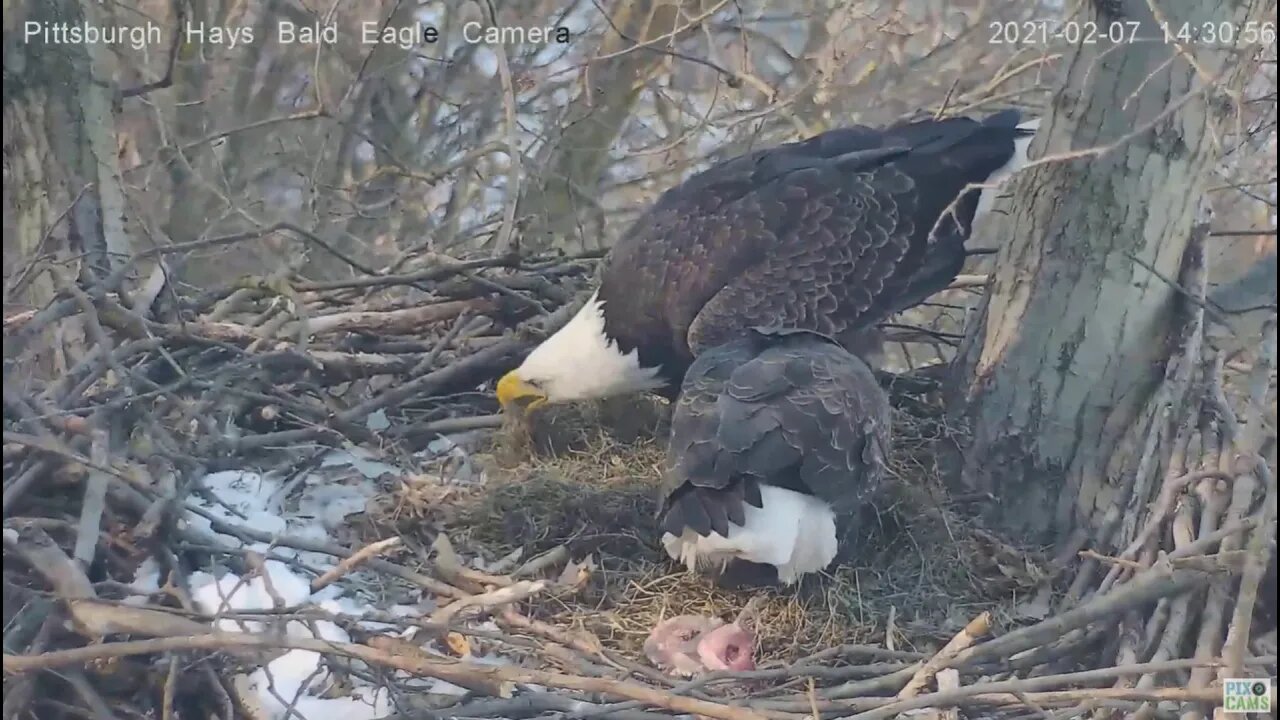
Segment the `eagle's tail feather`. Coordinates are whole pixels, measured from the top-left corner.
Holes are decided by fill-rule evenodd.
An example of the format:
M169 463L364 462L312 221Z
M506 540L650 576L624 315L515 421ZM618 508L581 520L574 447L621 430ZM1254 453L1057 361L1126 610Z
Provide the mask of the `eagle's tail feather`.
M837 549L835 518L829 506L812 496L772 485L761 485L762 507L757 508L744 503L744 522L731 524L726 535L716 532L700 533L690 526L676 528L671 520L678 516L669 511L663 519L663 545L669 556L694 571L708 568L734 558L777 567L779 581L786 583L795 582L801 575L823 569L834 559Z

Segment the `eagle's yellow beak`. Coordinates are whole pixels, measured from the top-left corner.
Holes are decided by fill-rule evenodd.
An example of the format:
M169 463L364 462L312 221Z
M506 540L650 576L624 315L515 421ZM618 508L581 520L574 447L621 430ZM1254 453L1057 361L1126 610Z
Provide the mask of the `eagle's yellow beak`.
M499 381L496 387L496 395L504 410L508 409L513 404L526 410L531 410L545 403L547 399L546 394L526 382L513 371L504 375Z

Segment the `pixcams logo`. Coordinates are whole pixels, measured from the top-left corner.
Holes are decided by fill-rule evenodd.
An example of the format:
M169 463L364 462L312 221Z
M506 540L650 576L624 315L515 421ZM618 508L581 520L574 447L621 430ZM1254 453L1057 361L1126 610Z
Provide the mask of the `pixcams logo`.
M1272 708L1272 698L1271 683L1269 678L1249 678L1245 679L1226 679L1223 686L1223 709L1228 713L1270 712Z

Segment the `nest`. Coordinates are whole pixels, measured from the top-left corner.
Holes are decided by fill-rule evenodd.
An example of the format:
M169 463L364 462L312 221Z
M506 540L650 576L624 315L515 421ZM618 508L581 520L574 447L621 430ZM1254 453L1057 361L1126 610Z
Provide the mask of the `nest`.
M704 577L692 575L673 565L653 540L659 535L654 515L661 473L663 417L657 402L643 398L617 402L620 408L564 409L544 414L533 427L523 426L497 437L486 459L492 470L483 491L451 503L444 526L456 542L500 555L519 550L536 555L563 545L575 559L590 555L602 572L572 606L559 601L553 609L557 617L582 627L634 654L660 619L682 614L723 615L757 593L764 597L760 655L764 661L791 662L836 645L884 640L887 627L891 647L928 647L946 639L982 609L995 609L1013 589L1034 587L1040 554L1007 546L948 506L940 474L927 448L949 432L937 418L924 418L903 410L895 410L897 439L889 470L896 481L876 506L866 510L853 562L791 590L759 589L752 593L723 590ZM648 431L637 436L633 427L637 417Z
M1212 495L1225 449L1238 440L1218 368L1203 366L1203 399L1187 412L1195 428L1208 413L1228 420L1180 441L1156 501L1137 515L1142 542L1111 554L1085 549L1087 563L1061 563L1043 549L1013 546L980 525L974 499L950 494L938 458L963 440L963 429L948 427L933 382L896 386L892 490L866 513L854 561L788 590L725 591L672 565L656 547L653 511L667 408L647 399L555 411L521 432L506 428L483 385L514 365L543 334L568 318L591 273L592 258L443 260L421 273L324 283L247 282L167 307L66 287L55 305L5 319L5 717L165 717L547 717L562 715L640 720L692 715L730 720L804 716L886 718L924 711L939 717L1071 717L1136 713L1157 717L1209 709L1222 698L1212 679L1221 665L1274 675L1274 593L1245 539L1274 532L1274 504L1242 490L1236 502L1205 501L1198 534L1185 539L1189 486ZM680 613L732 616L752 597L761 597L759 670L680 681L647 666L639 647L658 620ZM81 343L54 348L50 327L84 327ZM1274 487L1261 466L1239 469L1257 487ZM66 370L29 383L54 356L66 359ZM303 678L285 683L292 662L306 665Z

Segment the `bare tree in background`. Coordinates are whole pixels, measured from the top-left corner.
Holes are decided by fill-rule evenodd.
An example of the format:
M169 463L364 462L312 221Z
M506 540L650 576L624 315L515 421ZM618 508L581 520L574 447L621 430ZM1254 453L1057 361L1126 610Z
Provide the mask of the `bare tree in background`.
M984 234L1004 241L991 289L977 316L959 362L964 396L956 399L956 411L967 418L973 433L963 472L969 482L999 498L991 519L1006 529L1033 540L1063 539L1078 531L1069 549L1078 549L1087 537L1106 546L1124 545L1135 537L1134 511L1149 504L1192 387L1197 356L1170 357L1181 342L1187 303L1175 285L1185 265L1203 263L1202 257L1186 257L1194 235L1199 256L1207 233L1201 203L1227 142L1240 141L1240 91L1253 71L1257 45L1221 48L1156 40L1147 42L1078 44L1066 59L1066 71L1032 151L1066 159L1033 167L1012 182L1016 199L1007 215L993 217ZM1174 29L1184 22L1229 24L1240 29L1275 16L1275 2L1125 2L1091 2L1078 20L1099 25L1135 20L1147 28L1158 27L1152 9Z
M597 3L590 0L516 0L496 6L463 0L414 3L392 0L356 5L296 1L249 3L233 0L42 3L6 0L5 316L42 309L67 288L66 261L83 253L100 270L142 251L126 264L120 290L141 290L144 309L165 284L182 294L236 285L236 304L288 291L290 284L378 272L411 273L450 257L512 249L599 253L660 193L702 167L755 147L803 137L851 122L878 124L915 112L983 113L1011 106L1034 110L1045 98L1041 76L1056 58L1042 48L988 44L986 24L1043 12L1037 2L987 5L934 0L891 3L838 1ZM141 44L54 44L24 35L26 20L76 23L86 15L98 26L153 26L161 33ZM515 26L563 25L573 32L569 44L463 43L461 27L468 21ZM425 22L439 29L439 42L410 46L362 42L363 22L394 33ZM336 26L336 43L280 42L274 31L282 24ZM252 29L253 41L204 43L179 31L187 24Z
M587 63L584 73L584 91L563 110L550 139L543 145L539 164L546 170L526 187L516 211L525 221L521 228L521 244L534 249L555 246L561 236L592 234L598 236L585 244L601 247L604 233L603 221L592 197L609 158L611 147L632 114L637 98L652 75L661 68L665 48L681 29L681 3L642 0L620 4L608 23L617 31L606 35L599 50L602 58ZM597 217L592 230L582 234L577 226L583 215ZM687 3L691 13L706 14L696 3Z
M1221 697L1211 678L1274 674L1274 583L1262 580L1275 535L1276 486L1247 430L1268 425L1230 394L1265 397L1274 378L1274 275L1244 267L1276 250L1274 0L39 0L4 0L4 312L5 712L33 715L157 717L232 716L264 689L290 714L265 651L297 673L284 641L319 616L272 591L264 558L321 541L228 500L225 527L179 520L214 470L258 469L281 482L266 504L312 513L302 487L366 486L374 498L323 501L324 552L344 559L289 592L340 582L384 608L402 596L436 603L433 619L496 622L520 660L481 669L471 641L401 654L409 624L359 633L341 650L327 632L311 655L358 651L297 686L297 698L346 701L386 689L405 712L482 716L628 713L587 696L721 718L783 713L886 717L936 706L936 716L1159 716L1172 701L1197 720ZM474 454L504 420L488 386L574 310L603 251L663 192L720 160L851 124L882 125L910 116L985 115L1011 107L1042 118L1039 165L1013 180L1010 205L978 229L975 258L953 287L885 324L889 371L959 369L948 419L931 382L903 382L896 470L906 491L879 558L781 612L812 617L813 638L782 637L787 654L821 643L776 684L704 686L695 699L640 673L597 678L602 648L624 650L645 618L678 609L638 543L638 494L598 501L657 473L650 443L625 448L584 413L590 443L560 442L564 463L523 462L510 474ZM271 595L273 629L207 645L204 620L172 613L197 564L221 591L226 564ZM1271 361L1235 362L1200 347L1208 307L1249 312L1270 288ZM945 492L934 442L951 425L972 439L962 477L994 498L987 523L973 522L968 494ZM1151 41L1155 14L1168 23L1242 29L1252 20L1271 20L1268 47ZM29 36L26 21L155 28L144 43L72 44ZM874 629L912 653L796 684L817 663L861 663L828 650ZM570 547L598 557L578 564L580 598L522 574ZM569 43L466 41L469 24L568 28ZM1137 19L1144 42L1067 44L1038 33L1064 20L1081 33ZM493 524L492 534L460 527L467 556L445 551L443 517L489 495L505 500L457 515L461 525ZM1065 560L1051 567L987 527L1029 540L1058 540ZM184 37L185 24L253 32L236 42ZM423 24L439 30L435 41L368 42L365 27L402 39ZM545 497L502 494L538 476L565 488ZM422 674L468 686L451 710ZM333 28L321 43L279 38L281 28ZM498 579L534 543L560 546ZM628 403L621 413L634 436L650 414ZM499 699L513 682L542 684L549 691ZM155 588L141 587L143 558L155 561ZM712 600L700 583L687 598L702 612ZM555 666L545 684L516 665ZM405 546L361 543L404 530ZM648 611L621 626L639 592ZM486 630L484 653L508 643ZM328 466L338 447L352 468Z
M661 192L708 165L748 150L853 123L880 124L921 112L978 115L1012 106L1039 115L1064 52L1043 42L992 43L992 23L1062 16L1054 2L975 3L940 0L790 2L515 0L498 6L461 0L414 3L393 0L357 5L295 1L248 3L235 0L40 3L6 0L5 316L39 310L66 288L64 262L86 251L101 267L137 250L122 285L154 290L157 276L183 294L237 286L236 298L214 316L306 283L372 273L411 273L463 255L548 249L599 254ZM88 12L101 24L155 24L165 36L142 47L52 45L22 38L25 19L73 20ZM461 43L464 22L496 22L511 25L566 25L574 33L568 45ZM1216 181L1215 205L1227 216L1240 201L1263 211L1244 228L1266 227L1268 207L1240 172ZM362 22L397 32L423 21L440 28L440 42L412 47L360 42ZM185 41L178 29L187 23L253 28L255 40L236 44ZM336 43L278 43L273 30L282 23L336 25ZM904 343L900 353L909 365L948 359L949 349ZM927 320L951 336L961 330L952 315L936 312ZM1133 100L1114 117L1143 117L1148 102ZM1091 167L1100 175L1133 150L1121 150ZM1142 96L1174 84L1160 71ZM418 290L399 287L395 303L419 300ZM1223 245L1253 253L1247 233ZM1072 59L1077 85L1087 76L1083 56ZM1069 132L1058 118L1048 133L1061 140ZM1274 142L1256 164L1274 160ZM1121 103L1099 87L1093 96ZM1016 237L997 228L992 239Z

